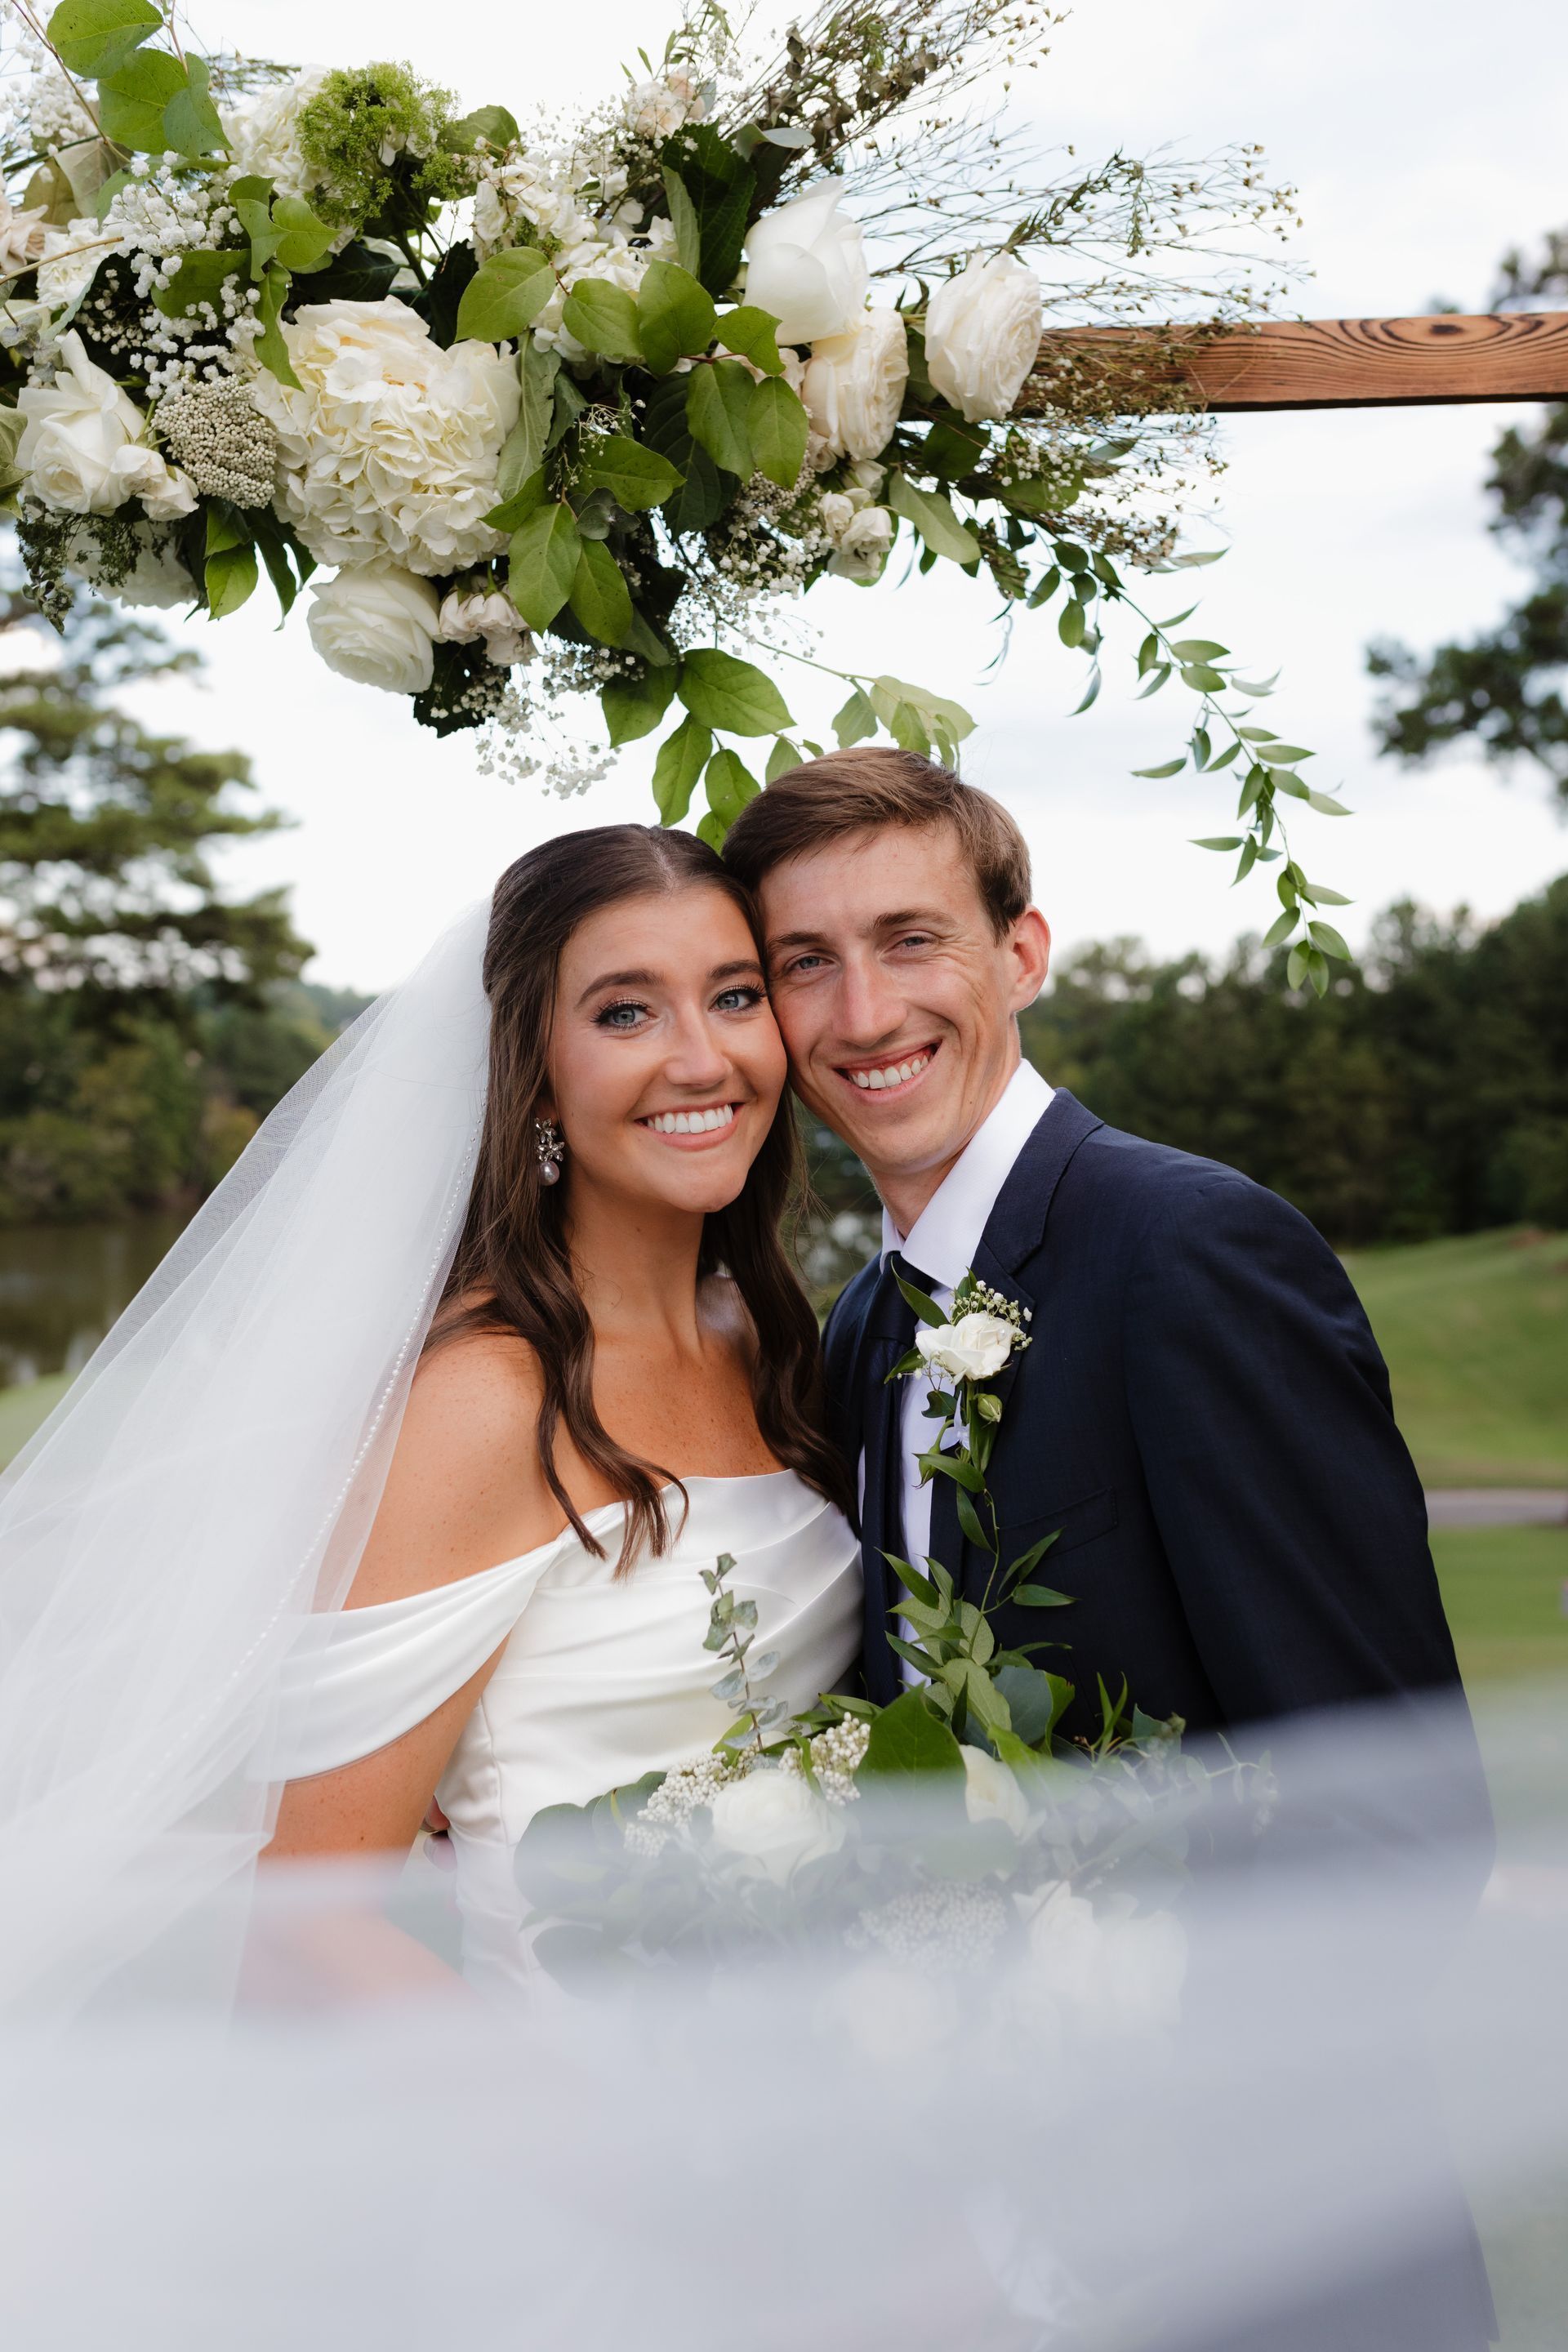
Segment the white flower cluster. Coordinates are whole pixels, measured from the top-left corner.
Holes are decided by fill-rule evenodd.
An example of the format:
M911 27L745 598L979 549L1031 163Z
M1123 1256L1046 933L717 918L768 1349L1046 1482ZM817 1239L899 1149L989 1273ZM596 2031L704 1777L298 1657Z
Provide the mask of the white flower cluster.
M810 1766L823 1797L829 1804L841 1806L858 1798L859 1791L853 1777L865 1759L869 1740L869 1726L862 1720L852 1717L818 1733L806 1744ZM805 1767L798 1748L791 1748L781 1757L782 1769L804 1776Z
M736 1778L742 1769L734 1756L708 1753L672 1769L647 1799L640 1812L625 1825L624 1841L628 1852L643 1858L656 1858L673 1831L685 1827L699 1810L711 1806L720 1790Z
M892 543L893 519L889 510L876 501L885 478L885 467L862 458L846 468L844 488L820 492L816 503L819 523L834 551L827 568L836 573L863 583L874 582L880 574Z
M646 216L641 205L626 196L628 172L608 148L584 142L531 142L481 162L472 212L475 250L480 257L520 241L536 242L549 257L556 279L555 289L531 326L535 341L577 362L589 356L561 322L566 297L580 279L602 278L635 294L650 260L674 257L676 235L668 218ZM532 234L520 240L520 225Z
M307 199L321 186L320 176L305 160L299 140L299 118L303 108L327 79L327 69L311 68L265 89L240 107L220 112L230 144L229 160L237 174L269 177L280 195Z
M280 504L300 538L319 562L353 566L391 559L416 574L447 575L501 551L506 540L482 520L495 504L499 452L517 416L520 394L515 365L492 345L468 341L444 350L431 340L426 322L403 302L390 297L374 303L341 299L303 307L282 330L299 390L258 369L251 389L279 436Z
M258 412L247 385L230 378L222 383L178 384L158 402L154 423L168 449L185 470L199 495L218 497L242 507L268 506L273 495L278 438L269 422Z
M895 1962L922 1975L942 1977L984 1962L1005 1935L1009 1925L1007 1906L995 1889L970 1884L942 1882L897 1895L882 1905L863 1909L846 1937L851 1949L865 1951L875 1948Z

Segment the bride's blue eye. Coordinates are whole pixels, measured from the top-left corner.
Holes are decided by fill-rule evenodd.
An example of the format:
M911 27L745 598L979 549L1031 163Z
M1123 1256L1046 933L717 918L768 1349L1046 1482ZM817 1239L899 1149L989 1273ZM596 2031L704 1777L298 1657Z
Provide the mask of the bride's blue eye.
M763 992L760 987L745 984L729 989L721 992L715 1001L715 1009L723 1012L742 1012L752 1009L763 1001Z
M626 1031L635 1025L647 1010L643 1005L634 1001L626 1000L603 1007L595 1016L595 1024L608 1029Z

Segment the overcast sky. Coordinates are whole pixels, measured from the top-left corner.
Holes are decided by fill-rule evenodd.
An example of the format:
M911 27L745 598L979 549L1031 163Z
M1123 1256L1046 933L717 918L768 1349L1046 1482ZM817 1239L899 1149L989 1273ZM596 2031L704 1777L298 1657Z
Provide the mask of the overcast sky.
M1081 0L1026 96L1044 144L1201 154L1236 138L1264 141L1273 172L1298 184L1306 226L1296 249L1315 273L1300 296L1306 315L1419 312L1436 297L1479 309L1501 250L1568 219L1568 56L1558 0L1319 0L1310 11L1236 0ZM1286 665L1270 723L1318 750L1314 780L1344 793L1353 820L1305 819L1298 841L1309 870L1354 896L1342 925L1354 944L1373 912L1399 894L1496 915L1568 866L1568 836L1535 776L1502 780L1468 760L1411 772L1372 757L1364 645L1386 634L1422 645L1487 624L1521 582L1485 529L1486 453L1511 411L1470 407L1231 419L1216 514L1194 537L1231 551L1202 575L1201 625L1261 673ZM413 724L405 701L350 685L316 660L300 613L277 634L266 591L223 625L185 625L209 661L205 688L158 689L157 721L251 753L265 799L295 819L295 830L234 854L226 870L236 887L289 882L300 927L319 947L312 977L371 990L396 979L443 922L531 843L566 827L647 814L647 759L639 749L585 799L566 803L477 775L471 736L439 740ZM979 721L966 769L1017 813L1033 844L1039 896L1063 943L1134 931L1165 952L1219 948L1273 912L1268 887L1227 890L1228 863L1184 845L1187 836L1229 829L1225 780L1136 782L1127 771L1173 754L1190 708L1179 685L1135 709L1128 688L1134 636L1108 646L1107 687L1093 712L1070 720L1083 673L1047 625L1020 625L1009 666L986 677L995 641L988 594L945 566L895 593L825 585L808 602L830 659L917 678L967 703ZM584 9L416 6L414 0L197 0L197 37L302 63L403 55L476 102L593 96L618 80L617 59L663 40L665 13L614 0ZM808 732L830 709L781 666L780 682Z

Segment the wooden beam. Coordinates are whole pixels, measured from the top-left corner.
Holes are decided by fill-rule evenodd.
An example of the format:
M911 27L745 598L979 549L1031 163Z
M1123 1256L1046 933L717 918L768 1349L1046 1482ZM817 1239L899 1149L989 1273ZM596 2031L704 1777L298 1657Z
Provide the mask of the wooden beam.
M1187 327L1055 329L1042 338L1038 361L1016 404L1019 414L1039 414L1062 404L1081 410L1087 402L1134 411L1159 409L1178 386L1197 407L1227 412L1568 399L1568 312L1523 312L1506 315L1454 315L1272 322L1226 330Z

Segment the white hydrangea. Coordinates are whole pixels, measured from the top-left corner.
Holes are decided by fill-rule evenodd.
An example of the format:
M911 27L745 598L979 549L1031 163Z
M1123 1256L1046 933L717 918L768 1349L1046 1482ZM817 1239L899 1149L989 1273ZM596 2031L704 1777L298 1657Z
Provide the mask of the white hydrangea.
M325 68L308 68L289 80L267 87L241 107L221 111L221 118L231 143L229 161L239 174L270 177L280 194L306 198L321 184L319 173L307 163L299 142L299 118L305 105L319 92L328 76Z
M437 576L467 568L501 551L505 538L482 520L496 502L499 452L518 415L519 389L515 366L492 345L467 340L444 350L430 340L426 323L399 300L337 301L305 306L282 331L301 389L290 389L262 370L252 378L252 396L279 436L279 499L287 517L311 554L326 564L358 564L386 557L416 573Z

